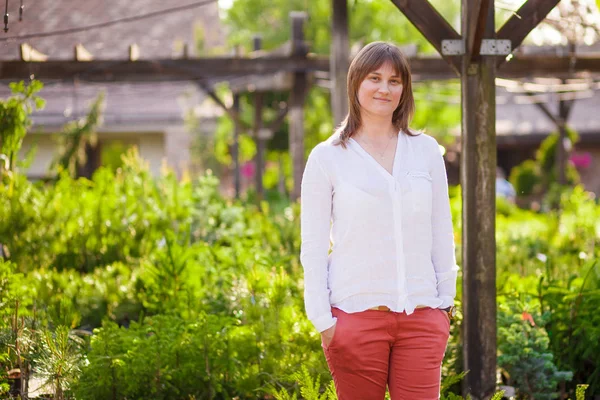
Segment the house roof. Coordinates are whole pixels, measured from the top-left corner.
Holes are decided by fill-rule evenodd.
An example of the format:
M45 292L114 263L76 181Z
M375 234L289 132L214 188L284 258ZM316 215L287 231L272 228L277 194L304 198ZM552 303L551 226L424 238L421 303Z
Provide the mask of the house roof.
M44 109L33 113L32 119L36 127L50 132L55 131L69 121L80 118L88 112L89 108L100 92L104 92L103 129L113 129L133 127L140 131L159 131L166 126L179 125L183 122L186 113L194 111L201 102L204 96L192 82L162 82L129 84L125 83L116 84L88 83L80 84L51 82L38 94L47 101ZM0 98L9 96L9 92L7 86L0 86Z
M0 33L0 37L18 37L13 40L0 42L0 60L15 60L20 58L19 47L24 41L54 60L74 58L74 46L80 42L97 59L127 59L129 45L135 43L140 47L140 59L155 58L170 58L182 54L181 43L188 43L191 56L195 53L194 33L196 29L202 32L202 40L207 48L223 45L223 39L216 0L204 5L176 12L167 12L161 15L134 21L115 24L108 27L46 37L19 39L22 35L57 31L88 26L159 11L201 2L197 0L170 0L166 2L162 0L87 0L83 1L65 0L24 0L24 12L22 22L18 21L19 1L10 0L8 4L9 10L9 33Z
M533 98L526 94L511 92L503 87L497 87L496 96L496 132L498 136L507 136L542 135L556 131L556 126L533 101L541 102L548 108L553 115L558 115L560 96L566 98L571 97L575 98L571 111L567 120L567 124L581 135L600 135L600 87L593 89L597 84L591 84L592 89L574 91L561 94L557 93L544 93L538 94Z
M72 60L74 56L74 46L80 42L96 59L111 60L127 60L129 45L136 43L140 50L140 59L182 57L182 43L187 43L190 57L195 55L195 41L199 31L205 49L221 46L224 42L216 0L205 5L182 11L172 12L132 22L119 23L109 27L55 36L0 42L0 60L14 60L20 58L19 47L22 42L26 42L53 60ZM111 129L136 124L158 130L167 125L181 124L185 113L200 104L204 96L195 85L189 82L107 83L74 82L70 81L44 81L45 86L39 95L47 100L45 109L34 113L32 117L34 124L52 130L86 113L90 104L102 90L105 94L104 129ZM196 0L91 0L80 1L66 0L24 0L25 10L22 23L18 21L19 1L9 0L9 32L0 36L17 36L82 27L201 2ZM0 98L9 96L10 92L6 83L0 83Z

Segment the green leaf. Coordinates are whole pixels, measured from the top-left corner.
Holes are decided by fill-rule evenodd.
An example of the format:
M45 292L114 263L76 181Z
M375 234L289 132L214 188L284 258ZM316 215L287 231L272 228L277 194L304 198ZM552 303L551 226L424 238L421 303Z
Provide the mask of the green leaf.
M46 103L47 102L43 99L39 97L36 97L35 100L35 105L36 109L40 110L44 108Z

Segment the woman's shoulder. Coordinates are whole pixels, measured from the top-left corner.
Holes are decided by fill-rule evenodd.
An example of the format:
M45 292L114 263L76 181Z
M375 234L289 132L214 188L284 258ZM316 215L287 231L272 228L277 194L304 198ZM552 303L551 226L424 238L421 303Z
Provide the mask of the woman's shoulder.
M339 152L342 147L336 143L339 138L338 132L334 133L326 139L320 142L311 150L311 154L315 154L319 157L330 157Z
M438 145L437 141L433 136L426 134L424 130L419 130L411 129L409 134L405 134L408 138L416 143L424 145L430 145L428 146Z
M439 152L439 144L437 140L432 136L427 134L421 130L411 130L411 134L406 134L406 136L414 145L418 146L424 150L430 152L434 151Z

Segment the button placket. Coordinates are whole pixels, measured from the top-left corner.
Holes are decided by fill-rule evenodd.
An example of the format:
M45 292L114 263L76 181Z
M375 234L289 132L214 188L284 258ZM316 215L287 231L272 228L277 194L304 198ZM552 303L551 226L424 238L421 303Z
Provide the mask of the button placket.
M396 243L396 249L397 261L396 259L397 280L400 311L405 308L406 289L405 262L403 242L402 215L402 198L401 187L395 179L394 181L392 196L393 202L394 224Z

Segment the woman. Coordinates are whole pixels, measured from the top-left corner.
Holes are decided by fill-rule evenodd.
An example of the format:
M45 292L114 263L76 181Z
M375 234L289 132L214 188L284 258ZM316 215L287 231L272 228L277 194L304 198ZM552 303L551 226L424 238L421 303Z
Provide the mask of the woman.
M316 146L310 153L302 180L301 203L301 261L304 269L306 313L309 319L321 334L322 345L339 399L384 399L387 384L392 399L426 400L439 398L441 364L449 335L449 315L453 310L458 267L455 260L452 224L445 167L436 139L411 131L408 126L415 109L408 61L395 45L376 41L363 48L352 62L348 72L347 87L349 102L349 113L339 128L330 138Z

